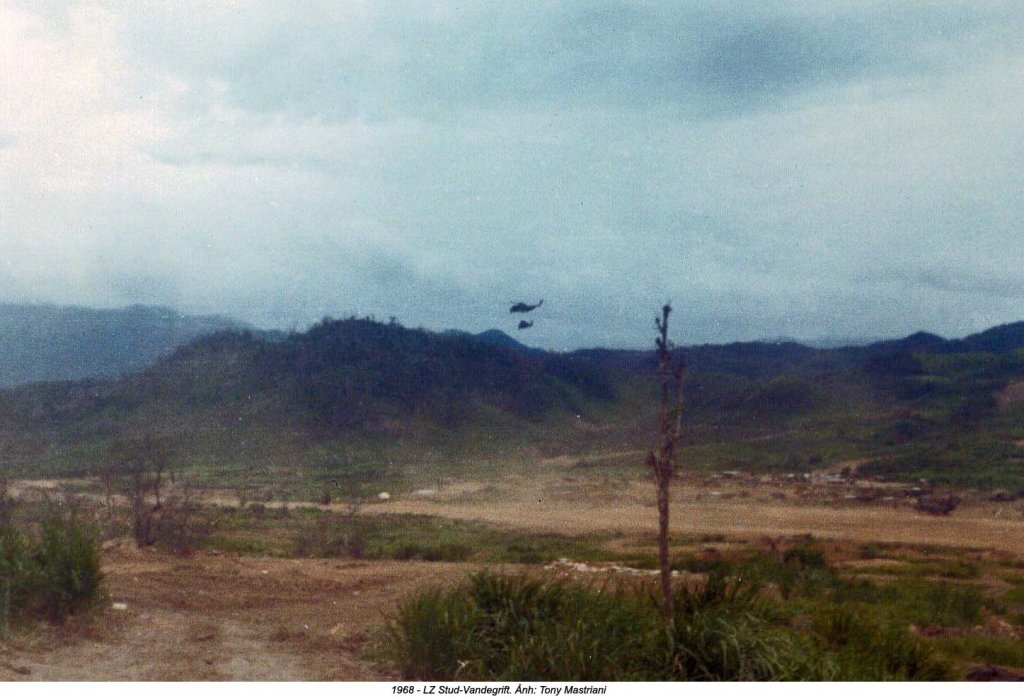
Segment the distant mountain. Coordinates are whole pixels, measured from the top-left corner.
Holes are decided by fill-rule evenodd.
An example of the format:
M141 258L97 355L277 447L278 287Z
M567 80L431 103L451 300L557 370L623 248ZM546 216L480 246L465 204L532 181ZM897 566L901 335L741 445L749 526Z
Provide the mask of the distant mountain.
M24 366L69 372L69 357L77 357L73 369L127 373L112 380L33 384L0 391L0 463L37 473L94 472L113 442L125 435L156 434L175 449L182 463L227 477L310 484L348 472L352 478L373 478L430 463L492 463L513 453L528 459L546 453L632 452L650 443L657 424L658 367L654 351L593 349L564 353L528 348L503 332L434 332L364 319L324 320L303 332L275 333L232 329L230 320L185 317L165 309L133 308L122 311L22 308L19 325L10 307L3 307L0 340L19 349ZM1005 388L1024 380L1024 322L953 340L923 332L866 346L823 349L792 343L754 342L684 347L687 444L696 464L733 469L771 468L784 473L841 459L872 458L887 476L981 483L1010 482L1024 490L1016 442L1024 432L1024 405L1007 401ZM175 348L186 332L209 333ZM0 361L10 364L12 352L0 346ZM147 356L157 359L136 372Z
M1024 348L1024 321L997 326L976 334L964 338L953 343L958 346L960 351L982 351L996 353L1001 353L1009 351L1013 351Z
M900 351L915 353L941 354L979 352L998 354L1009 353L1024 349L1024 321L997 326L961 339L946 339L940 336L925 332L918 332L901 339L881 341L868 345L867 349L873 352Z
M0 387L35 382L111 377L145 368L176 348L203 336L228 329L244 329L244 324L219 316L188 316L164 307L139 306L106 310L50 305L0 304Z
M477 340L490 344L507 347L522 351L529 351L530 348L514 339L503 331L496 329L491 329L486 331L473 335Z
M884 340L878 337L826 337L808 340L803 340L786 336L781 336L762 339L759 343L778 344L801 344L808 347L819 349L832 349L867 346Z

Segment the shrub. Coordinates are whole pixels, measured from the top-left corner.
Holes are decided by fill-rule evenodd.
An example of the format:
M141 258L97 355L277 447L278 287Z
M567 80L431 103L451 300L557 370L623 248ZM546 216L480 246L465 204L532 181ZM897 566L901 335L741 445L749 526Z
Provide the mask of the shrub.
M190 554L202 545L210 535L208 523L199 516L200 510L195 490L187 482L165 499L158 516L154 517L152 528L155 544L162 549L178 554ZM254 507L263 505L251 504L250 509Z
M0 530L0 633L5 632L13 619L32 606L34 601L34 589L37 583L38 569L31 554L29 543L21 533L8 526Z
M440 543L432 545L427 545L411 542L400 545L393 549L387 549L377 550L371 557L386 559L411 560L420 560L432 562L463 562L469 560L474 555L474 550L467 545L456 543Z
M480 648L476 646L476 626L480 624L481 615L469 597L461 594L450 594L435 589L420 594L403 605L391 625L389 647L400 663L403 677L413 679L426 679L437 678L451 680L463 677L463 669L469 666L468 657L478 653Z
M664 679L750 681L779 680L831 680L834 670L824 657L818 655L810 645L791 632L770 625L755 613L717 612L713 609L703 608L687 616L676 617L672 638L671 666Z
M792 564L802 567L816 569L821 569L826 567L826 560L823 552L813 539L809 536L802 539L795 545L787 550L783 556L783 562L787 564Z
M834 673L831 666L814 652L814 648L786 628L774 627L769 621L766 605L760 602L763 583L745 576L734 576L722 567L711 571L703 585L695 589L679 588L676 592L676 613L672 626L670 667L665 679L754 681L761 680L827 679Z
M94 535L76 523L64 523L51 520L44 524L38 551L36 555L41 575L39 590L41 611L53 620L63 620L73 613L85 609L98 598L102 576L98 547Z
M41 535L38 539L31 539L13 528L0 529L0 631L6 630L12 621L31 612L38 612L53 620L62 621L72 614L88 608L99 596L102 578L98 547L94 534L76 522L51 519L43 523Z
M860 546L859 551L860 560L873 560L882 557L883 552L881 547L876 543L867 543Z
M0 476L0 529L5 529L11 526L13 510L17 502L16 498L10 494L8 482L5 477Z
M784 599L819 595L833 589L839 581L835 571L827 566L818 566L814 549L807 551L798 547L787 552L782 563L772 556L758 556L737 565L736 573L744 577L756 580L764 584L773 584ZM789 554L798 549L797 554Z
M319 516L315 527L311 529L303 528L297 532L293 545L293 554L299 557L347 557L360 559L367 555L367 540L364 532L344 517L331 514Z

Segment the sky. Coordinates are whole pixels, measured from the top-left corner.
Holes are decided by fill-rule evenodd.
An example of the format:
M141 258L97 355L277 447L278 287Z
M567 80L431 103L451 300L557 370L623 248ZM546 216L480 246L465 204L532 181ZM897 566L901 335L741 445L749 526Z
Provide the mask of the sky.
M653 344L655 314L666 300L673 304L671 335L680 343L725 342L784 336L805 339L904 336L920 329L955 337L1024 317L1024 2L1004 2L652 2L413 2L210 0L85 2L0 0L0 302L40 302L107 307L161 303L189 313L222 313L266 328L302 329L322 316L372 315L415 327L505 330L527 344L557 349L585 346L637 347ZM518 332L508 304L541 300L532 328Z

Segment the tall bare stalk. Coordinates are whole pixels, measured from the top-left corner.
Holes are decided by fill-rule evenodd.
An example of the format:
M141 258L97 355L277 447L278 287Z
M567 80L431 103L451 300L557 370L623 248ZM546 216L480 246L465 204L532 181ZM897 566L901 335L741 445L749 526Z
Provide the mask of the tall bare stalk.
M659 525L658 542L663 604L662 611L666 621L674 617L674 605L669 555L669 504L670 484L675 470L675 448L681 437L683 406L683 382L685 363L683 355L676 362L673 348L668 339L668 320L672 309L667 303L662 309L661 316L654 319L659 335L656 340L657 353L660 370L660 404L659 444L656 453L653 449L648 453L647 462L653 473L656 485Z

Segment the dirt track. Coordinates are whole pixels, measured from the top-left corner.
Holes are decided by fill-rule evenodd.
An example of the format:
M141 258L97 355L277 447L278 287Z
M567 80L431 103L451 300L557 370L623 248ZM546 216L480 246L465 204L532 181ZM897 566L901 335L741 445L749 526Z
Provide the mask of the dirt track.
M723 484L713 486L678 483L673 487L672 528L677 535L719 534L746 539L811 534L819 538L861 543L871 542L986 549L1024 557L1024 509L1021 502L1005 504L974 502L960 507L951 516L935 516L914 511L909 501L870 505L829 503L798 498L791 487L785 500L768 499L768 494L779 489ZM580 534L611 532L654 536L657 519L650 481L617 481L596 485L588 481L543 476L535 478L512 477L492 482L454 482L432 491L431 497L408 496L365 506L363 513L422 514L512 526L526 531ZM323 507L311 502L292 502L290 506L308 506L345 511L345 504ZM235 498L214 496L211 503L236 504ZM722 490L722 497L711 496L713 490ZM737 496L746 489L749 496Z
M749 500L673 502L672 529L679 534L720 534L743 537L799 535L809 533L819 538L864 542L900 543L972 548L986 548L1024 556L1024 521L1012 509L1005 517L993 518L994 507L976 507L942 517L920 514L909 509L883 506L839 507L758 502ZM396 501L372 509L381 512L426 514L506 524L530 530L578 534L605 531L642 534L655 532L656 518L655 507L632 504L580 504L535 500L511 503L465 504L428 501Z
M473 566L408 562L365 562L244 558L210 555L186 558L124 550L105 555L104 568L111 597L104 611L65 629L41 626L29 635L20 635L0 652L0 680L319 680L397 680L394 670L368 657L369 631L381 624L398 599L421 585L461 578ZM112 604L125 604L128 610L113 610Z

